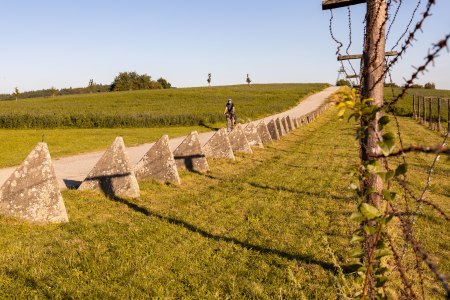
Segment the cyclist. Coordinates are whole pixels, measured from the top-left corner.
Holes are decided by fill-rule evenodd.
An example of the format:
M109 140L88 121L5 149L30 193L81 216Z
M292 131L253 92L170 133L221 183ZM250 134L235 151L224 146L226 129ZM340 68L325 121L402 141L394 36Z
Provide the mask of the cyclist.
M229 118L231 119L231 123L232 127L233 128L236 123L237 120L235 112L235 107L234 103L233 103L231 98L229 98L225 108L224 115L226 115L227 119Z

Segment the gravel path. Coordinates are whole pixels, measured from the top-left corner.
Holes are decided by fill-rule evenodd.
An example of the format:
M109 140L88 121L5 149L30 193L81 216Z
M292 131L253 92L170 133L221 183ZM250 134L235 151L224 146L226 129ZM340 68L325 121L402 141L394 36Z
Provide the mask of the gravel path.
M69 185L76 184L82 181L103 154L103 151L99 151L72 156L53 160L54 167L59 183L61 189L65 189ZM287 111L262 119L267 123L273 118L285 116L298 117L313 111L321 105L330 95L338 90L338 87L329 87L322 91L310 96L305 99L295 107ZM149 143L127 148L127 153L132 163L136 164L154 143ZM16 167L0 169L0 187L14 171ZM205 132L198 135L203 146L212 136L215 132ZM175 138L170 140L170 146L173 151L183 140L186 136Z

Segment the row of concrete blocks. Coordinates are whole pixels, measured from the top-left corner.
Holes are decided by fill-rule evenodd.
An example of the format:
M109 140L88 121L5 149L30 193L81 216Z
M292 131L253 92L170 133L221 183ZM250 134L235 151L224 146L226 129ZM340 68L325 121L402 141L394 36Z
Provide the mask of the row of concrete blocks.
M273 119L267 124L263 121L257 123L253 122L243 125L238 125L229 133L224 129L219 129L202 148L197 132L192 132L172 153L169 147L169 138L166 134L154 144L136 165L132 166L127 156L123 138L118 136L113 143L102 156L78 188L78 190L92 190L101 192L112 198L136 198L140 196L138 180L153 179L163 182L182 183L177 169L185 169L196 172L204 172L209 170L207 158L218 158L235 159L234 152L252 153L252 146L264 148L264 144L272 143L296 128L311 122L328 107L327 103L315 111L299 118L292 118L288 116ZM69 220L52 163L50 154L46 143L39 143L3 185L0 190L0 214L34 222L49 223L69 222Z

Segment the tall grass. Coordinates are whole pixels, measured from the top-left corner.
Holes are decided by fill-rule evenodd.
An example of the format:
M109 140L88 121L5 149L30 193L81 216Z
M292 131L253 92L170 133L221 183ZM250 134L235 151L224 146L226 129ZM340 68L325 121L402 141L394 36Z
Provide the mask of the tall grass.
M251 119L282 111L297 104L306 95L319 91L327 86L327 84L286 84L244 85L202 88L192 88L103 93L12 101L0 101L0 128L102 128L188 126L214 123L223 121L223 111L227 99L232 98L236 105L238 117L242 119Z

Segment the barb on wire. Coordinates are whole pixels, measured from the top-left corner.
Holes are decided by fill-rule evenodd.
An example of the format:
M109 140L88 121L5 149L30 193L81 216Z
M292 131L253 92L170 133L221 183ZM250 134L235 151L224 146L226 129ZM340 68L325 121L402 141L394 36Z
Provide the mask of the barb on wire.
M408 146L410 147L400 149L399 151L393 152L386 157L393 157L404 155L402 154L412 152L430 153L443 154L450 155L450 148L446 147L438 146L434 147L426 146ZM371 156L371 158L381 158L386 156L383 155L378 155L374 156Z
M402 90L400 94L395 97L395 98L386 104L382 105L389 107L394 104L405 95L408 89L410 89L414 82L418 77L419 74L425 72L429 64L434 63L434 59L438 57L439 52L444 48L448 50L448 42L450 38L450 34L448 34L436 44L434 44L430 50L425 58L425 63L417 68L415 72L412 74L410 79L406 81L406 83Z
M397 7L393 18L391 22L387 31L386 38L387 41L389 38L390 32L392 28L392 27L396 20L400 9L402 5L403 1L404 0L399 0L399 3Z
M415 15L420 6L422 0L419 0L413 12L409 22L405 30L394 45L391 49L391 51L395 49L400 43L401 41L408 32L411 25L415 17ZM399 1L402 2L402 0Z
M416 25L413 31L409 33L409 35L398 54L393 58L385 68L383 73L382 74L376 81L369 90L369 92L373 90L384 78L386 76L387 70L391 69L394 64L396 64L405 52L406 50L412 43L415 39L415 36L418 31L421 30L424 22L429 16L431 16L430 12L432 7L435 3L435 0L428 0L428 3L425 11L422 18ZM384 66L384 61L381 65L377 66L377 68Z
M331 8L330 12L329 29L330 34L333 40L336 42L337 46L336 55L338 55L340 54L340 50L343 46L343 43L336 39L333 33L332 26L332 22L334 18L333 14L333 10Z

